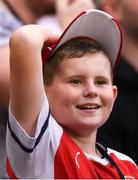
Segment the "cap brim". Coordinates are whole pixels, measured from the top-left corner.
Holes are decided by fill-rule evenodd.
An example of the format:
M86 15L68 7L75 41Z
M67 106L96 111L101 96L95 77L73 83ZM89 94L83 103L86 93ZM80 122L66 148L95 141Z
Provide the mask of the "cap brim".
M90 38L101 44L104 48L110 59L113 66L113 68L118 58L120 52L122 41L122 37L120 29L117 23L112 16L102 11L98 10L89 10L84 12L83 12L72 21L62 34L57 43L51 48L49 50L48 56L53 54L59 47L68 41L75 38L81 37L85 37Z

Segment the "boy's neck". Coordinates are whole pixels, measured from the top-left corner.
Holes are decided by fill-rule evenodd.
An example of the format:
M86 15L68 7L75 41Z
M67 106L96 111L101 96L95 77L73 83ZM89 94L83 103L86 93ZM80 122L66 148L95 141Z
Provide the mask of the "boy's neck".
M70 137L80 148L83 152L91 155L95 157L101 157L101 155L97 149L96 148L96 137L97 131L91 132L92 133L88 135L90 136L82 136L75 133L71 131L67 130L66 131Z

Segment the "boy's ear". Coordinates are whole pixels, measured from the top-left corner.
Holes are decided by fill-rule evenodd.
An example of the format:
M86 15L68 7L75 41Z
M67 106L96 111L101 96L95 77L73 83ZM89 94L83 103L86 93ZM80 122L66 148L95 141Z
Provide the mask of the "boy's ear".
M113 90L114 102L116 100L118 93L118 91L117 86L113 85Z
M116 20L120 22L122 18L122 10L120 6L120 1L118 0L103 0L101 7L103 11L104 11L108 13L113 16Z

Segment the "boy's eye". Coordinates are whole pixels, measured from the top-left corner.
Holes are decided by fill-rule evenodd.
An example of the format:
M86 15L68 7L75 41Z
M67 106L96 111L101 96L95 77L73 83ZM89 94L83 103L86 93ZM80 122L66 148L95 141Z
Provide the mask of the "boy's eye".
M79 79L76 79L69 81L73 84L81 84L81 81Z
M98 80L97 79L96 84L101 85L107 84L106 83L106 81L104 80Z

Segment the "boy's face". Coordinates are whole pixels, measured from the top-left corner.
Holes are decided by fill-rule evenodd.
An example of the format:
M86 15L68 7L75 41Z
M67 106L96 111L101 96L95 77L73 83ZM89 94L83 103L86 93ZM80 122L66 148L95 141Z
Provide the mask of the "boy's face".
M82 57L78 58L72 58L62 61L60 67L60 71L54 75L54 79L52 85L46 88L46 90L50 106L51 111L54 118L62 125L66 128L78 134L91 131L95 131L98 128L105 123L109 116L113 106L113 104L117 94L117 87L112 85L111 70L110 63L107 57L101 52L97 52L97 53L86 55Z

